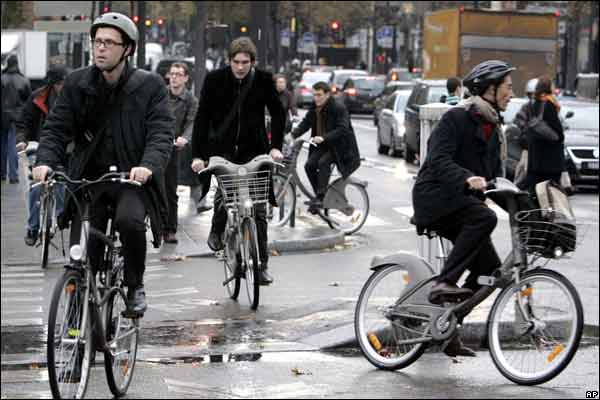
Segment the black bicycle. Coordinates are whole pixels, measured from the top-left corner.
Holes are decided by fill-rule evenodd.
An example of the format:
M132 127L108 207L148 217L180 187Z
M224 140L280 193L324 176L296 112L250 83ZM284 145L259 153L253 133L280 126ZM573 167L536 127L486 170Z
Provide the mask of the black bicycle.
M487 196L508 212L511 230L512 250L500 268L491 276L480 276L478 282L482 287L471 297L458 302L448 302L442 305L430 304L428 295L437 278L431 266L423 259L409 253L400 253L383 258L377 257L372 262L373 273L363 287L357 303L355 315L355 333L361 349L367 360L380 369L395 370L407 367L417 360L431 344L446 345L456 333L458 322L497 289L501 289L487 318L487 334L489 351L496 366L505 377L518 384L533 385L544 383L558 375L569 363L578 349L583 329L583 310L580 298L575 288L567 278L557 272L536 264L541 260L560 259L564 253L574 251L577 239L577 230L572 213L531 207L532 203L528 193L522 192L508 180L498 179L495 189L485 191ZM419 232L433 237L437 234L429 229Z
M128 173L109 172L95 181L72 180L65 174L53 171L48 178L48 184L64 183L76 204L82 220L80 244L70 247L71 263L65 266L66 271L58 280L53 291L48 320L47 355L49 382L54 398L83 398L86 392L93 356L92 352L103 351L107 380L111 391L115 397L124 396L131 382L136 359L139 330L139 316L128 310L124 281L124 263L113 222L115 213L112 206L108 207L110 219L106 234L92 227L90 223L90 207L95 194L108 186L125 184L141 186L139 182L128 179ZM106 245L101 265L92 267L88 255L88 243L91 236L99 239ZM81 204L77 197L82 199Z

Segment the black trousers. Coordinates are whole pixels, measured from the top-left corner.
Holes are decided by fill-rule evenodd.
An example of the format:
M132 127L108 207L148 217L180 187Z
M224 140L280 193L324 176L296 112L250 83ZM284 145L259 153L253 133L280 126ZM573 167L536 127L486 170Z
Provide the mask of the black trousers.
M492 243L490 236L497 223L497 217L494 211L483 204L470 206L442 218L431 226L443 237L452 241L454 246L440 275L440 279L450 283L456 284L465 270L469 269L470 273L463 287L476 291L482 286L477 283L477 278L482 275L487 276L491 275L493 271L501 266L501 262Z
M316 196L322 200L325 195L331 174L331 165L334 161L334 158L330 151L324 145L320 145L311 152L305 166L305 170Z
M257 231L258 246L260 262L263 263L268 263L268 233L267 235L268 226L266 204L255 205L254 213ZM227 210L223 203L223 195L221 189L218 189L215 194L214 201L214 211L211 230L221 236L225 229L227 221Z
M125 266L124 278L126 286L133 287L143 284L143 276L145 269L146 247L147 249L145 220L146 214L146 208L143 202L141 188L134 187L115 186L95 196L90 211L90 220L91 226L105 233L109 216L106 204L113 204L115 208L114 225L119 234ZM102 261L105 249L104 243L90 234L88 244L88 252L91 264L94 269L98 268ZM70 241L71 246L80 242L81 218L77 212L71 226Z
M164 221L164 231L169 232L176 233L178 225L178 197L177 193L178 177L178 153L176 149L173 150L165 171L164 180L164 185L167 201L167 210L166 221Z

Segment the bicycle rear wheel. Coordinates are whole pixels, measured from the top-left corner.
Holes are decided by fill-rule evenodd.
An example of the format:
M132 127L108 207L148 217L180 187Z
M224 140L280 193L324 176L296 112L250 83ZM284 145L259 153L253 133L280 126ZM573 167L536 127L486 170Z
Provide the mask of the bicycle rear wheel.
M258 244L256 230L256 226L254 222L251 218L246 218L242 224L243 267L244 267L247 292L251 309L256 310L259 304L259 294L260 288L258 250Z
M275 174L273 177L273 186L277 207L273 207L269 204L267 205L268 209L267 215L269 224L277 227L284 226L289 220L296 205L296 194L295 187L286 176L279 174Z
M395 370L407 367L414 362L422 355L431 339L429 332L429 316L415 313L402 308L402 304L397 304L398 299L403 295L407 285L407 277L405 269L400 265L390 265L375 271L366 282L361 291L355 310L355 334L361 350L366 359L378 368L386 370Z
M90 312L83 322L83 313L85 297L85 290L83 278L79 272L69 270L62 275L57 282L53 292L48 319L47 354L49 384L54 398L83 398L87 387L91 364L91 358L93 349ZM85 325L85 337L81 337L80 333Z
M518 285L514 283L503 290L497 298L490 313L487 327L490 353L496 366L505 377L514 382L523 385L534 385L544 383L555 377L568 365L578 348L583 330L583 311L581 301L573 285L562 275L553 271L541 269L524 274ZM518 305L519 297L524 307Z
M110 351L105 353L104 358L107 381L111 391L115 397L120 397L125 395L132 380L136 359L139 331L139 319L126 318L123 313L126 309L126 298L119 292L113 292L106 305L106 338Z
M369 213L370 205L368 194L364 186L350 181L345 187L345 191L343 194L347 200L348 206L346 210L334 209L324 209L324 216L320 214L332 229L338 229L342 231L347 235L357 232L365 223ZM335 190L331 188L328 190Z

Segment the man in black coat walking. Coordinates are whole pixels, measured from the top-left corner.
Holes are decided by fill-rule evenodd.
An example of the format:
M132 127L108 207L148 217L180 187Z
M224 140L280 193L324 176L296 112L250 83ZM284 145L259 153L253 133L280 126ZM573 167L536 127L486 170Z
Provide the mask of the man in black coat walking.
M143 278L146 252L145 216L150 215L155 247L160 246L161 232L161 210L165 209L162 177L172 150L175 120L169 108L167 90L161 77L132 67L126 58L134 54L138 38L136 24L126 16L118 13L106 13L95 19L90 31L94 53L95 65L75 71L67 77L62 91L42 130L36 166L33 171L35 180L45 181L50 166L54 168L62 162L68 141L73 140L75 145L71 158L68 175L73 179L96 179L109 171L109 167L116 166L119 171L129 171L130 179L140 182L143 186L114 186L97 194L92 205L92 226L101 231L106 231L107 217L106 202L115 204L114 222L120 237L125 265L125 283L128 287L128 310L140 316L145 312L146 306ZM98 265L103 253L104 244L92 236L87 247L92 265ZM72 217L71 244L79 243L80 215L70 211L68 203L64 213Z
M476 280L480 275L491 275L501 264L490 237L497 223L496 214L475 194L485 189L488 181L501 174L500 139L500 111L505 111L512 94L512 82L510 74L515 68L501 61L485 61L476 66L463 81L473 96L461 107L455 107L446 112L432 133L428 143L428 154L419 172L413 191L414 220L417 226L433 228L443 237L452 241L454 246L435 285L431 289L428 301L435 303L466 298L481 287ZM445 350L448 355L474 355L473 351L463 346L457 336ZM456 284L466 268L471 271L464 286L460 289Z
M335 163L344 179L351 175L360 165L360 155L355 136L347 110L343 104L335 101L331 94L331 88L324 82L318 82L313 85L314 104L296 129L291 133L295 139L310 129L312 138L317 147L310 147L309 156L305 166L305 170L315 193L316 200L310 203L309 211L315 213L323 206L323 201L331 173L331 162Z
M236 164L244 164L261 154L270 154L276 162L284 159L281 152L285 122L285 114L277 93L272 74L255 68L256 56L256 47L249 38L241 37L232 42L229 51L230 66L208 73L202 88L192 138L193 170L199 172L205 168L207 162L211 156L221 156ZM274 281L267 271L268 256L266 206L262 204L256 206L255 215L259 246L260 260L261 284L267 285ZM215 209L208 241L209 247L215 252L224 246L221 237L226 225L227 215L222 200L222 195L219 190L215 196ZM265 106L271 116L271 139L268 138L265 127Z

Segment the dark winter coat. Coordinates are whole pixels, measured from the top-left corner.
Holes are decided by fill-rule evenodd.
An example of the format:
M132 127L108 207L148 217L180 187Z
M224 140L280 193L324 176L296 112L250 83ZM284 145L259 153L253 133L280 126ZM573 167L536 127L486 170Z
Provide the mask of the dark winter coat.
M338 169L344 178L350 176L355 170L359 168L361 162L360 155L354 131L346 107L331 96L325 105L323 110L326 120L326 127L323 144L329 148L333 155ZM311 136L316 136L317 132L317 125L316 107L314 103L300 124L296 127L292 133L292 137L299 137L309 129L311 129ZM313 148L309 150L312 152Z
M11 124L13 124L20 118L23 106L31 94L31 87L28 79L23 76L15 66L11 66L2 72L1 80L2 92L1 90L2 104L2 133L7 132Z
M206 76L201 92L192 138L192 157L208 161L211 156L221 156L237 164L244 164L261 154L268 154L273 149L282 149L285 114L276 89L271 73L254 69L241 81L234 76L230 66L211 72ZM244 101L233 111L236 100L248 84L252 84ZM268 138L265 125L265 106L271 117L271 140ZM203 196L208 190L210 177L206 176L203 180ZM222 127L231 111L234 116L228 127ZM274 194L271 192L270 201L275 204Z
M152 177L143 187L143 200L150 215L155 247L159 246L162 231L160 213L165 209L163 187L161 180L172 150L175 120L168 106L167 89L160 76L128 66L115 97L115 104L108 111L101 108L102 100L99 91L101 79L101 72L95 65L75 71L67 76L63 89L43 128L37 155L37 165L47 165L55 167L63 157L67 143L72 138L75 145L70 164L68 175L74 179L82 178L86 167L101 150L98 145L103 135L95 133L94 125L105 124L106 128L111 130L118 161L119 171L127 171L139 166L152 170Z
M493 130L490 137L487 141L484 132L484 119L473 104L472 108L456 107L447 111L433 131L428 142L428 154L419 171L413 191L413 197L414 219L416 224L425 227L430 226L441 218L472 204L481 204L481 200L468 193L466 181L470 176L480 176L489 180L501 175L501 165L499 131L497 125Z
M53 104L50 104L51 100L56 101L57 94L52 92L53 86L43 86L33 92L23 107L20 119L16 123L17 128L16 143L34 141L39 141L40 133L43 125Z
M178 163L178 184L188 186L195 186L201 184L197 174L195 174L191 168L192 158L192 152L191 147L193 127L198 106L198 100L190 91L186 90L177 98L176 102L170 101L171 109L176 119L175 138L182 136L189 141L181 150L177 150L173 153Z
M536 100L533 104L533 115L539 115L543 106L544 108L543 119L558 135L559 141L551 141L527 132L527 146L529 151L528 158L528 165L527 169L528 173L539 175L546 175L559 174L565 170L564 147L564 131L556 109L551 102Z
M263 154L267 154L274 148L281 150L283 141L283 131L285 124L285 114L273 81L272 74L255 69L252 86L243 103L236 110L232 110L238 96L249 82L250 72L243 81L239 81L228 67L208 73L201 91L192 140L192 153L194 158L199 158L206 161L212 156L219 155L239 164L245 163L257 156ZM271 116L271 144L267 136L265 125L265 106ZM231 111L235 116L227 129L221 128ZM236 145L238 146L237 154L234 154ZM217 137L219 130L223 132Z

